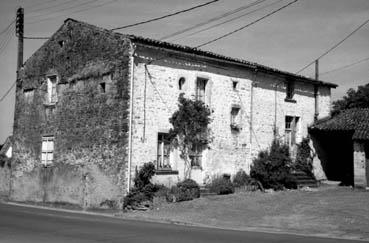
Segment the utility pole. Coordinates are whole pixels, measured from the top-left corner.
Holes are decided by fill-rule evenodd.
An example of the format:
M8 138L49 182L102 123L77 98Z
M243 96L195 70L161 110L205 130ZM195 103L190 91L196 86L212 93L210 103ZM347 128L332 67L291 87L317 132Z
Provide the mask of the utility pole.
M315 104L315 108L314 121L316 121L318 120L319 112L319 106L318 99L319 97L318 90L319 92L318 88L319 88L317 84L315 84L314 87L314 92ZM319 59L315 60L315 80L318 81L319 81Z
M21 7L20 6L17 10L16 15L16 35L18 38L18 45L17 64L17 80L19 76L19 72L23 64L23 58L24 38L24 9Z

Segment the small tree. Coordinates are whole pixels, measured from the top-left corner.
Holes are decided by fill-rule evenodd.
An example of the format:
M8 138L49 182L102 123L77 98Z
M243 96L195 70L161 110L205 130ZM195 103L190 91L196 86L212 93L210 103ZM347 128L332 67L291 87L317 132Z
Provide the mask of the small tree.
M351 88L347 91L345 96L340 99L333 102L333 105L331 113L332 115L336 115L337 114L341 111L346 109L355 108L369 108L369 83L362 86L358 86L357 90Z
M185 161L185 178L188 179L191 175L191 162L189 156L191 152L203 148L210 143L208 124L209 125L211 121L211 112L207 106L200 100L193 100L185 98L183 93L179 95L178 104L178 110L174 112L172 116L169 120L173 127L169 132L173 147L179 149L181 158Z
M280 190L284 188L296 188L296 182L291 172L291 166L292 162L289 153L289 149L287 145L282 144L277 140L273 140L270 150L261 151L256 159L255 158L251 167L250 176L261 182L264 188L271 188L276 190Z
M304 172L310 176L314 176L313 171L313 161L311 155L311 149L309 145L309 139L305 137L297 147L297 153L295 162L294 167L295 170L299 170Z

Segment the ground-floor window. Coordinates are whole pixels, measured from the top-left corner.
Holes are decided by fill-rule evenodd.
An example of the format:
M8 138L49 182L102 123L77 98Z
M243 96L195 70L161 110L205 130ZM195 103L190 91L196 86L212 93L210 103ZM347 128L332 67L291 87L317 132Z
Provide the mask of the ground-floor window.
M191 163L191 167L201 167L202 163L202 146L196 145L198 146L194 146L194 148L190 152L189 156Z
M157 155L157 169L160 170L171 170L170 159L170 142L168 138L168 134L166 133L158 133Z
M299 117L287 116L285 118L285 142L291 149L296 143L296 138L298 130L298 127Z
M54 137L50 136L46 136L42 138L42 148L41 163L45 166L47 166L53 163L54 157Z

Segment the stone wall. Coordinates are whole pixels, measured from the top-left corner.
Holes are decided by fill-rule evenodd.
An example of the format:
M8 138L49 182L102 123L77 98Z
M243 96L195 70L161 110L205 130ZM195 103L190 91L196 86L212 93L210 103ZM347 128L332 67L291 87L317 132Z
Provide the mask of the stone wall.
M369 187L369 185L367 179L367 171L366 167L368 166L366 159L365 147L365 143L362 141L354 141L353 146L353 153L354 153L353 157L354 177L354 185L357 187L365 187L363 188Z
M307 126L314 121L314 88L312 84L296 82L295 87L294 103L285 101L286 95L286 79L275 75L258 72L237 65L218 62L214 60L196 57L196 60L190 55L176 53L143 46L137 45L135 57L134 75L133 144L132 169L140 167L143 163L156 160L158 132L167 132L170 128L169 118L177 108L177 100L180 93L184 92L186 97L193 97L195 93L196 81L197 77L208 79L205 103L213 110L211 128L213 140L208 150L204 151L202 168L192 169L192 178L201 184L216 174L234 174L241 168L248 172L253 159L261 150L269 147L274 136L274 128L276 124L279 138L284 139L285 115L300 117L298 127L297 142L307 135ZM183 179L183 162L179 157L179 152L174 150L171 154L172 169L178 171L178 176L168 176L168 184L174 184L173 180ZM329 89L321 88L319 91L320 117L326 116L329 110L330 102ZM230 126L231 118L231 109L234 105L241 108L240 122L241 128L239 132L232 131ZM185 78L183 89L179 90L178 82L181 77ZM236 90L233 87L233 82L238 82ZM165 179L153 178L158 181L165 181ZM164 177L167 175L158 175L155 177Z
M127 79L129 48L129 43L121 35L69 20L26 62L21 74L21 79L17 82L14 133L12 191L11 196L13 200L26 201L60 202L78 204L84 207L98 207L107 200L116 201L119 205L126 190L126 176L127 160L129 84ZM54 162L48 167L41 166L41 151L42 139L45 135L54 136ZM57 75L57 88L58 100L55 105L47 102L47 75Z
M7 198L9 194L10 178L10 170L8 166L6 165L2 166L4 167L0 167L0 199L5 198Z

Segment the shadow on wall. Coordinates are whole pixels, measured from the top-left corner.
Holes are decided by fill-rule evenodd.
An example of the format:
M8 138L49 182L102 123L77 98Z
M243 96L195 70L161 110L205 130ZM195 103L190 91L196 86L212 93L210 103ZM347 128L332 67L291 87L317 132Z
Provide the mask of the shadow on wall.
M312 139L314 148L321 163L324 172L328 180L337 181L342 182L342 185L354 185L353 162L353 151L352 132L346 132L332 131L326 132L320 131L318 132L314 132L310 134Z
M119 207L121 203L122 192L114 182L109 177L105 175L94 165L82 167L78 165L59 164L49 167L44 167L40 166L35 168L30 172L24 172L20 174L15 173L12 177L12 187L10 199L16 201L26 201L50 203L58 203L79 205L84 208L100 208L104 202L109 201L115 207Z

